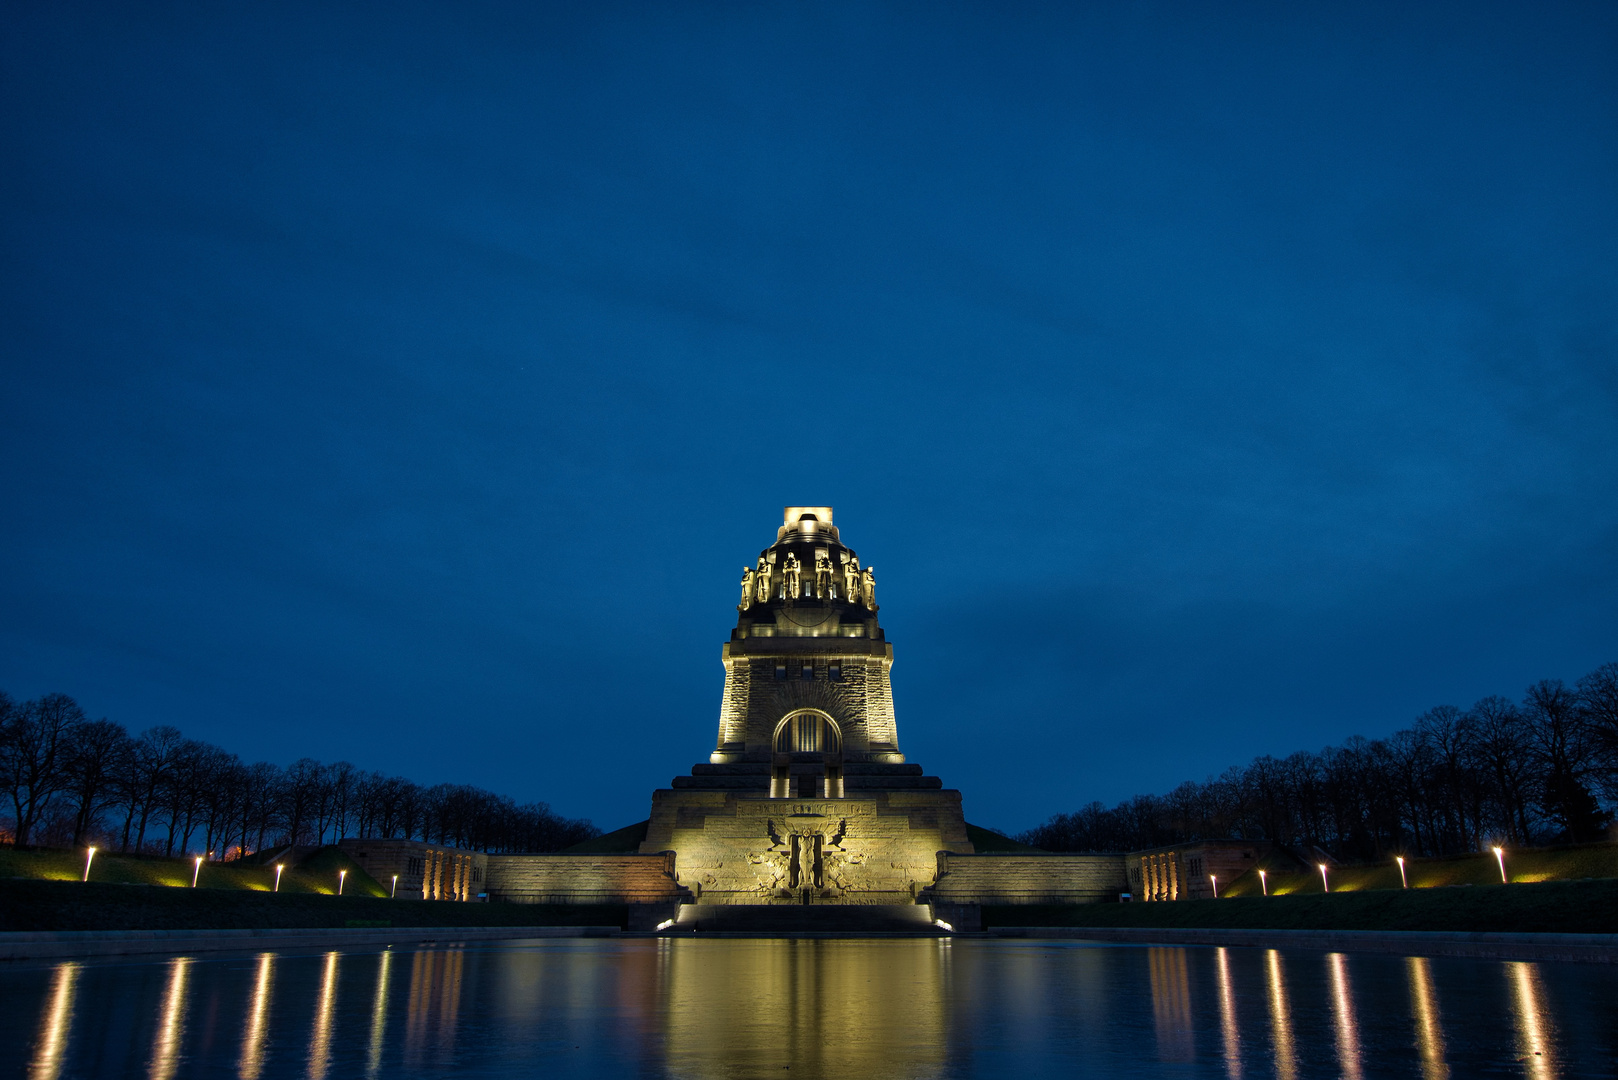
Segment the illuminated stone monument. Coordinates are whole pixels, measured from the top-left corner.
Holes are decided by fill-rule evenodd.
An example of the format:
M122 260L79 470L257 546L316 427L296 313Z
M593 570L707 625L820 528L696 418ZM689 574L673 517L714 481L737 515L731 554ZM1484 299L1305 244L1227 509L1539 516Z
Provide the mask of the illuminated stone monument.
M708 760L655 793L639 851L599 847L560 853L471 855L454 863L464 873L445 886L437 870L462 855L402 841L344 840L344 848L381 880L395 874L406 893L532 904L624 904L630 928L880 931L978 927L982 905L1068 904L1114 900L1129 887L1123 855L974 850L963 815L961 795L906 761L899 744L890 677L894 654L879 621L874 570L841 541L830 507L788 506L774 543L743 571L736 627L720 652L726 673L716 743ZM1162 877L1172 853L1148 853L1153 883Z
M709 759L655 794L642 854L674 851L677 880L702 904L910 904L936 880L939 851L971 855L959 794L906 760L900 750L890 680L894 652L879 623L874 574L840 538L830 507L788 507L774 543L743 571L737 623L721 654L726 674L715 749Z

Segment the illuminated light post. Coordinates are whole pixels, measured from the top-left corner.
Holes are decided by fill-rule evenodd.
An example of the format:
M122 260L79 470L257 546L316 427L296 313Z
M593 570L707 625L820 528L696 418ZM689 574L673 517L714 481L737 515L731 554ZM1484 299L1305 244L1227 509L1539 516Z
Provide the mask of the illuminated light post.
M1317 865L1322 877L1323 885L1323 891L1329 893L1329 883L1327 875L1327 865L1323 863Z
M193 889L198 886L201 866L204 860L204 856L197 856L194 860L194 866Z
M1396 856L1396 863L1398 864L1401 880L1401 885L1402 889L1408 889L1408 884L1406 874L1405 860L1403 856Z
M1217 884L1217 876L1211 874L1209 875L1213 894L1213 898L1218 899Z
M1502 884L1508 883L1507 877L1503 862L1503 848L1499 846L1494 846L1492 850L1496 857L1500 872Z
M1260 879L1262 895L1267 897L1267 884L1266 871L1259 868L1258 873Z
M344 869L339 871L339 885L338 894L340 897L343 893L344 883L346 879L346 869Z
M392 877L392 884L390 892L390 898L396 898L398 875L394 874Z
M282 874L284 868L283 864L276 864L276 877L273 891L278 893Z
M96 852L96 847L90 846L87 850L87 857L82 881L87 882L89 876L91 863Z

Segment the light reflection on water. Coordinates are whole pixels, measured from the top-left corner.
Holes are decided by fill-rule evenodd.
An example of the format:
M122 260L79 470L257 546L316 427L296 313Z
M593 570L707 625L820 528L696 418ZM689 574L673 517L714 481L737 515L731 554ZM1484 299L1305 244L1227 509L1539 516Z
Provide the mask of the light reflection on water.
M28 1075L33 1080L53 1080L61 1074L62 1063L73 1014L74 989L81 966L74 962L65 962L56 966L40 1024Z
M189 958L182 957L169 960L166 987L163 993L156 1034L153 1042L148 1073L150 1080L168 1080L175 1075L180 1063L185 1029L187 978L192 962Z
M236 1075L246 1080L500 1073L509 1076L839 1077L1156 1076L1247 1078L1518 1076L1542 1078L1613 1076L1618 1055L1618 970L1614 966L1516 963L1220 948L1110 947L1071 942L951 940L590 939L391 951L7 965L0 970L0 1058L25 1064L28 1077Z
M1293 1080L1297 1076L1286 984L1282 974L1280 953L1276 950L1266 950L1265 955L1267 988L1275 1069L1276 1075L1281 1080Z
M1406 961L1411 1006L1422 1070L1423 1080L1447 1080L1450 1072L1445 1062L1445 1045L1428 959L1421 957L1408 957Z
M1362 1075L1360 1046L1352 993L1349 980L1347 956L1340 953L1329 953L1326 958L1329 967L1336 1033L1336 1044L1340 1071L1345 1080L1360 1080Z
M258 1080L263 1070L268 1026L271 982L273 975L274 953L264 953L259 956L246 1020L239 1064L237 1072L241 1080Z

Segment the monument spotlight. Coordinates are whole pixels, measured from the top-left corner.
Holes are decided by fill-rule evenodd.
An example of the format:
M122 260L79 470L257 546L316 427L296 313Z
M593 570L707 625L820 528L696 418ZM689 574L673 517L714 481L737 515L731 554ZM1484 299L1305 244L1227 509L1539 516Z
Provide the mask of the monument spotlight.
M1329 893L1329 883L1327 875L1327 865L1323 863L1317 864L1323 883L1323 891Z
M93 857L97 849L93 845L87 848L87 855L85 867L82 880L87 883Z
M947 932L954 933L954 927L949 923L941 919L935 919L934 921L937 926L943 929Z
M1492 850L1496 857L1502 882L1503 884L1508 883L1507 877L1503 862L1503 848L1499 846L1493 846Z
M276 877L273 891L278 893L282 874L284 868L283 864L276 864Z
M343 893L344 885L346 878L347 869L339 870L339 887L337 895L341 896Z
M1218 899L1217 884L1217 875L1209 874L1213 894L1213 898Z
M1396 856L1396 862L1399 869L1401 880L1401 888L1408 888L1408 884L1406 874L1405 860L1403 856Z
M1266 871L1259 868L1258 873L1261 884L1261 891L1263 896L1267 897L1267 880Z
M661 931L675 925L675 920L669 919L661 922L655 928L657 931Z
M194 860L194 867L193 888L197 888L200 874L200 868L204 860L204 856L197 856Z
M392 884L390 892L390 898L396 898L398 875L394 874L392 877Z

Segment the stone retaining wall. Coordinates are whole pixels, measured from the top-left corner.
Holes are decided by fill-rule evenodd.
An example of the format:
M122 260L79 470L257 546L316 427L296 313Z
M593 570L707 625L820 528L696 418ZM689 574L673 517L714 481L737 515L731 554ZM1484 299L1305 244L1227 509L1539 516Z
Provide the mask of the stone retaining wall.
M490 902L541 904L674 904L691 897L675 880L675 861L672 851L655 854L616 854L612 853L487 855L486 884Z
M937 855L937 880L923 897L934 903L951 905L1064 904L1115 901L1128 886L1123 855L988 853L963 855L941 850Z

